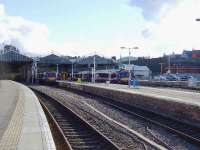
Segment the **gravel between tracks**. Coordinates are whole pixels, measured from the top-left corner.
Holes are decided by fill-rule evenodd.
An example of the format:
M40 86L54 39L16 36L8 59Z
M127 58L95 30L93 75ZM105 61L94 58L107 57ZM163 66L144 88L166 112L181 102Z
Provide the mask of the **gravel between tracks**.
M53 98L56 98L61 95L60 100L75 111L85 119L89 121L93 125L100 131L103 133L119 146L128 149L144 149L144 143L147 149L152 149L154 148L144 142L141 143L141 140L131 134L124 129L115 124L99 115L94 111L88 108L85 104L86 103L94 107L98 110L117 121L124 124L132 129L133 129L142 134L149 139L159 143L159 139L169 146L173 149L183 150L190 149L197 149L197 148L183 140L163 129L139 119L113 108L113 107L104 104L100 102L101 98L94 98L86 94L82 96L78 94L67 91L62 90L49 87L37 86L37 90L41 91L47 94Z
M197 150L200 148L191 144L179 137L162 128L150 123L146 121L144 121L138 118L118 110L101 102L102 98L96 98L98 97L92 98L94 97L87 94L84 94L84 96L78 95L78 94L67 91L65 91L69 94L83 100L87 103L91 105L105 114L112 117L113 119L118 121L126 125L142 134L150 139L155 141L156 143L159 140L164 142L165 144L169 146L173 149L180 150Z
M123 149L131 149L141 150L143 149L154 150L157 148L155 148L141 140L136 136L132 134L131 134L125 129L117 125L103 117L90 108L77 98L79 97L77 96L73 97L73 96L67 94L64 90L41 86L34 86L30 87L32 88L46 94L54 99L58 100L63 104L71 109L86 120L99 131L109 138L109 139L115 143L120 147Z

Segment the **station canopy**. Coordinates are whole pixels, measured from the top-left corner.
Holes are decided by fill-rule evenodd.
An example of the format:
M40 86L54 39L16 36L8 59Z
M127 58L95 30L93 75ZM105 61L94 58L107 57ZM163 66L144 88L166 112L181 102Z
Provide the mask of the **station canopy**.
M71 62L67 59L60 57L54 54L53 54L40 58L39 63L42 64L49 64L53 65L56 64L54 65L59 64L71 64Z
M3 53L0 54L0 62L11 63L19 62L24 63L29 63L33 62L33 59L21 54L17 51L16 51L10 50L12 51L7 51Z
M115 64L115 61L112 59L107 58L98 56L99 55L95 55L95 63L98 64L103 64L101 65L108 64ZM85 64L83 65L88 64L93 64L94 62L94 56L90 56L88 57L82 58L76 63L79 64Z

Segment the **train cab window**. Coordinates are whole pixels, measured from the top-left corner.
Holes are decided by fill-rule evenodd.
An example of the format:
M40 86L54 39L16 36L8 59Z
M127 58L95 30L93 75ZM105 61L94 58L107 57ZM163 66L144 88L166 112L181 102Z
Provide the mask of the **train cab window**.
M117 74L113 73L112 75L111 73L111 78L116 78L117 76Z
M56 73L50 72L46 75L49 77L55 77L56 75Z

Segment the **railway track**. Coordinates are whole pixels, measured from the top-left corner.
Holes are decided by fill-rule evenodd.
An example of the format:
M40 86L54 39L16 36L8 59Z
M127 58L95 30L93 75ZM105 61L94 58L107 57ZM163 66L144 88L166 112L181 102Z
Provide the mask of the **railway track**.
M198 128L194 126L171 119L170 118L155 114L155 113L144 110L133 106L129 106L126 104L121 103L116 101L113 101L112 99L105 97L98 96L86 93L84 93L81 91L76 90L68 89L70 91L80 95L88 98L92 98L104 104L114 108L122 112L126 113L130 115L141 119L152 124L160 127L174 134L174 136L178 136L195 145L199 147L200 147L200 128ZM165 144L162 144L163 145L168 148L166 149L173 149Z
M55 93L52 90L52 94L48 94L52 97L55 98L54 94L59 93L57 94L59 95L66 96L67 99L77 99L86 105L88 105L92 107L94 107L90 109L95 109L94 112L95 110L98 114L98 109L96 110L96 105L90 105L94 103L91 101L98 101L103 104L102 107L109 107L114 110L114 109L124 113L125 114L129 114L129 116L133 116L135 118L139 118L139 120L143 120L148 124L144 125L146 126L146 133L152 137L154 142L159 143L157 144L163 146L164 149L168 149L172 150L176 148L167 141L166 141L161 138L161 139L153 131L154 130L156 126L161 129L165 129L168 133L169 130L172 133L173 137L177 137L179 139L184 139L189 142L195 145L193 146L199 148L200 146L200 129L196 127L191 126L162 116L146 111L135 107L126 105L112 100L107 98L93 95L85 93L78 91L71 90L67 92L66 90L66 95L64 94L64 90L60 90L56 91L56 89L51 89L55 91ZM144 142L143 145L143 149L149 149L149 147L146 148L146 142ZM74 93L75 94L70 94L70 92ZM77 109L82 109L82 107L81 107ZM80 104L77 104L77 108L78 106ZM122 125L127 125L122 123ZM109 112L107 115L109 116ZM120 124L120 120L118 123ZM47 93L50 92L49 90ZM115 122L119 120L115 119L117 120ZM146 135L145 133L144 136Z
M56 128L61 132L61 135L65 142L62 144L67 146L64 148L63 146L63 149L76 150L117 150L121 149L117 146L111 141L106 137L95 129L94 127L89 124L83 119L75 113L71 109L67 108L57 101L43 94L36 92L38 93L36 93L41 102L41 103L46 110L53 118L52 120L54 121L57 126Z
M83 96L90 97L99 101L104 104L114 108L120 111L136 117L160 127L165 129L169 131L175 135L177 135L190 142L200 147L200 129L194 126L176 121L166 117L161 116L151 112L143 110L142 109L131 106L126 105L119 102L114 101L108 98L98 96L85 93L75 90L69 90L72 92L79 94ZM166 147L169 149L172 149L168 147Z
M128 106L122 107L121 104L113 103L112 101L112 103L106 100L102 102L117 109L126 113L137 117L153 124L161 127L171 132L176 134L176 135L180 136L190 142L199 146L200 146L200 129L196 127L193 127L184 123L179 122L165 117L162 117L153 113L147 112L134 107L134 111L131 110L131 107Z

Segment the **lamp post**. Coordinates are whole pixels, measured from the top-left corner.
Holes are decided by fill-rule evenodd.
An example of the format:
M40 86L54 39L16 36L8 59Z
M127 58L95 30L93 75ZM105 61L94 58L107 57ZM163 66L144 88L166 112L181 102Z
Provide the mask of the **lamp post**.
M168 62L168 72L170 75L171 71L171 57L169 53Z
M94 63L93 69L92 73L93 71L93 81L92 79L93 83L95 83L96 77L96 55L95 57L96 53L96 51L93 58L93 65Z
M161 66L160 71L160 75L164 74L163 73L163 65L166 63L161 63L163 62L159 63L161 65L160 68Z
M176 66L176 74L178 74L178 63Z
M31 67L32 75L32 79L31 80L32 84L33 84L35 80L36 83L37 78L37 74L38 70L37 65L37 59L33 59L32 68Z
M71 79L73 79L74 75L74 64L76 61L77 60L72 58L70 61L71 61Z
M122 69L122 57L120 52L120 60L119 69ZM124 50L126 48L124 47L120 47L121 50Z
M73 80L73 74L74 70L73 66L73 62L72 60L72 64L71 68L72 66L71 71L71 76Z
M140 48L136 47L138 46L131 48L124 47L120 47L122 51L123 50L125 49L129 50L129 55L128 59L129 65L128 70L129 72L128 85L130 88L131 74L131 67L130 69L131 65L130 67L131 63L130 62L131 50L134 50L135 48L135 50Z
M56 67L56 79L58 79L59 71L59 64L57 64Z

